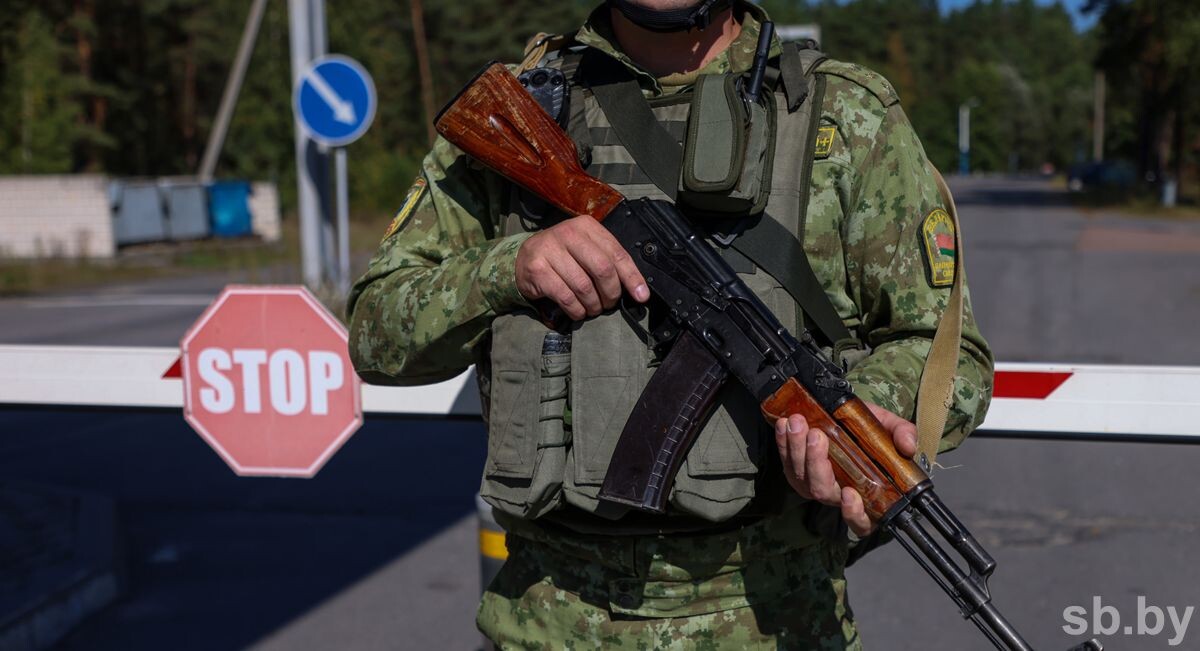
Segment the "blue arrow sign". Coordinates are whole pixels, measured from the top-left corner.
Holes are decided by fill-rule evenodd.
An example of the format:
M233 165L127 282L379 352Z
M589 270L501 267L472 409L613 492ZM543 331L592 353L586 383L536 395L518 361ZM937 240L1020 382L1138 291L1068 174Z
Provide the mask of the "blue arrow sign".
M331 147L344 146L359 138L370 126L376 110L376 94L372 78L359 63L343 55L326 55L315 60L306 68L294 91L294 109L301 126L313 140Z

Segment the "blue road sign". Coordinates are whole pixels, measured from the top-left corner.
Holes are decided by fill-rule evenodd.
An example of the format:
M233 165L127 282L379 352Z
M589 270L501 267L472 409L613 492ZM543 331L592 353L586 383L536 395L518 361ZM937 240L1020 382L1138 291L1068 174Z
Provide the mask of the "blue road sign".
M307 67L294 91L294 109L301 126L313 140L331 147L344 146L359 138L370 126L376 110L376 94L372 78L359 63L343 55L326 55L315 60Z

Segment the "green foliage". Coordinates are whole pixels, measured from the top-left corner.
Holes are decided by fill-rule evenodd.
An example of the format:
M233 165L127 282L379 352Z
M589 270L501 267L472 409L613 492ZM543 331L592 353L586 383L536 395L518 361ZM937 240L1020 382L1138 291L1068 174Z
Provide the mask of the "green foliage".
M943 16L935 0L858 0L854 2L769 0L762 3L779 23L808 22L820 24L823 49L833 57L865 64L883 74L893 83L932 160L943 170L957 169L958 106L973 99L980 103L972 111L972 169L987 171L1028 170L1049 162L1060 168L1074 162L1089 138L1093 47L1090 35L1075 32L1068 14L1060 5L1041 6L1030 0L983 0Z
M66 57L66 50L56 39L51 25L40 12L29 10L16 22L13 37L5 49L3 60L9 62L0 85L0 106L8 107L0 117L0 173L43 173L66 172L72 170L72 145L79 138L78 117L80 109L73 95L79 80L63 70L62 60Z
M1194 166L1198 147L1195 135L1200 124L1200 115L1194 109L1200 96L1196 83L1200 78L1200 5L1190 0L1091 0L1090 9L1103 12L1099 28L1100 49L1097 66L1107 75L1111 109L1107 128L1109 152L1137 161L1139 176L1153 183L1167 175L1182 178L1185 167Z
M1089 150L1092 77L1096 55L1110 75L1109 151L1128 153L1146 142L1135 134L1151 112L1145 106L1168 107L1156 123L1184 115L1181 129L1192 125L1194 67L1200 62L1200 5L1189 0L1093 0L1105 17L1096 33L1076 33L1064 8L1025 0L984 0L949 14L940 13L937 0L762 0L778 23L819 22L827 53L877 69L893 82L932 159L945 170L957 167L957 114L959 105L973 98L980 103L972 112L973 168L983 170L1033 169L1047 161L1063 168ZM238 44L249 3L243 0L9 0L0 26L0 173L98 170L115 175L163 175L195 173ZM361 60L374 77L381 98L374 126L350 151L352 206L378 214L391 211L406 192L428 143L409 0L326 0L330 49ZM538 31L572 31L599 0L425 1L424 8L435 111L487 60L519 60L525 41ZM295 182L287 2L272 0L268 8L217 171L220 177L269 178L278 181L286 208L293 201ZM1150 94L1143 83L1151 77L1170 82Z
M342 0L328 3L330 47L364 62L374 78L379 96L379 108L372 129L349 150L353 204L378 210L394 210L410 185L428 145L426 122L434 117L424 115L409 3L365 3L360 0ZM454 2L424 2L425 27L433 80L435 112L480 68L490 60L519 61L526 41L539 31L558 32L576 29L586 16L587 5L577 2L501 2L473 0Z

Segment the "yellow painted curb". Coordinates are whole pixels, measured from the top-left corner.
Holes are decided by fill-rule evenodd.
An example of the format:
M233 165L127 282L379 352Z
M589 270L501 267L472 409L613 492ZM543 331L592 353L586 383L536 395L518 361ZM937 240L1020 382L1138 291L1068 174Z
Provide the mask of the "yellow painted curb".
M480 553L485 557L498 560L507 560L508 554L505 539L505 534L502 532L487 530L480 530L479 535L479 543Z

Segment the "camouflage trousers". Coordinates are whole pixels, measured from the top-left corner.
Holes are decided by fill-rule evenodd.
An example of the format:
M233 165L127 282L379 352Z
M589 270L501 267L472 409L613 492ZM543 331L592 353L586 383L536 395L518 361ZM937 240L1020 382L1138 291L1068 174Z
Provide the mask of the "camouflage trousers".
M753 526L727 533L711 535L616 537L551 534L534 529L508 533L509 559L484 594L476 620L481 632L500 649L552 650L565 649L739 649L858 650L862 648L848 605L843 571L847 547L803 533L804 540L774 541L770 532Z

